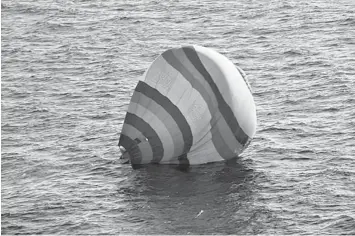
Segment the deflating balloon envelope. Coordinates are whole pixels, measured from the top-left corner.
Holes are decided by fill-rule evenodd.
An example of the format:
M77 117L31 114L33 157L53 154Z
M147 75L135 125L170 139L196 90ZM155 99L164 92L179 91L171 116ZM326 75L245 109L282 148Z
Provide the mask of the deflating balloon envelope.
M255 134L256 126L256 109L250 88L242 70L238 68L226 57L211 49L199 46L189 46L171 49L166 51L156 58L138 83L132 96L123 125L119 142L121 149L132 164L160 163L165 164L200 164L231 159L241 154L248 145Z

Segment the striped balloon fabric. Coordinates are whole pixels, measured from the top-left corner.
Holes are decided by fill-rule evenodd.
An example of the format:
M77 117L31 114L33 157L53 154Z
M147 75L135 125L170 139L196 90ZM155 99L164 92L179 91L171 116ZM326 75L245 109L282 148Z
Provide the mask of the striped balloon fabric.
M199 164L227 160L238 156L247 147L255 133L256 127L256 109L250 87L242 70L238 68L226 57L211 49L199 46L188 46L168 50L161 54L151 65L138 83L133 94L123 125L119 142L123 154L133 165L138 164L158 163L165 164Z

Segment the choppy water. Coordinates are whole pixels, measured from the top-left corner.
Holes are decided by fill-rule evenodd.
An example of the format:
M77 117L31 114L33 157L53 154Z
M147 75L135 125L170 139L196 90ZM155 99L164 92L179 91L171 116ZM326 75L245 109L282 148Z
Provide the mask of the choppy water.
M355 2L351 0L329 1L325 0L259 1L242 0L234 1L101 1L57 0L20 1L2 0L2 33L1 144L1 225L3 234L156 234L355 234L355 27ZM195 44L214 48L231 59L247 73L254 93L258 116L257 136L242 157L235 163L217 163L193 167L185 172L168 166L152 166L137 170L118 162L118 137L129 100L138 78L158 54L173 46Z

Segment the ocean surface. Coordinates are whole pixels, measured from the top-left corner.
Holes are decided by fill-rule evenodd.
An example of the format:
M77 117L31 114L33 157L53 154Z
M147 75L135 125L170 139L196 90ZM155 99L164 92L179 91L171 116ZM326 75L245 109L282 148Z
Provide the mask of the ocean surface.
M355 234L355 0L298 0L174 1L165 1L17 0L1 0L1 234L268 234ZM258 119L258 126L255 138L240 158L229 163L217 163L195 166L183 171L171 166L150 166L136 170L119 162L118 139L127 107L138 79L157 56L165 50L176 46L196 44L213 48L229 58L246 72L254 93Z

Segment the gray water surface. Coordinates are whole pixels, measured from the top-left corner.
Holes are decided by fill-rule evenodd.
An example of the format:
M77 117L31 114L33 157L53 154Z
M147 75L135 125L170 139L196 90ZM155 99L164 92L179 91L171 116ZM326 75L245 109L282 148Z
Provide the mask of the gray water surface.
M351 0L329 1L325 0L257 1L244 0L232 1L143 1L25 0L17 1L3 0L1 4L1 60L1 119L1 230L3 234L267 234L355 234L355 27L355 2ZM136 170L118 161L119 151L117 144L125 113L133 90L139 78L155 58L166 49L191 43L213 48L229 58L247 73L257 106L258 126L256 137L242 156L233 163L217 163L192 167L186 171L170 166L150 166Z

